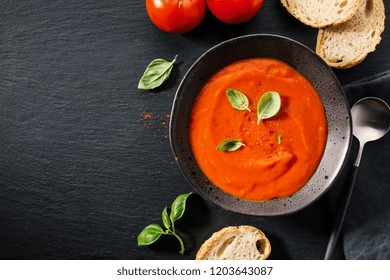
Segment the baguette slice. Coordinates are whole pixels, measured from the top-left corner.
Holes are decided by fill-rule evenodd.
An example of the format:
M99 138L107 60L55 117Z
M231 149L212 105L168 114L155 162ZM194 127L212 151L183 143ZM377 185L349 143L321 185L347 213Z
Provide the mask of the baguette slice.
M336 26L329 26L319 30L317 38L316 53L324 59L329 66L344 69L349 68L362 62L369 53L374 51L381 40L381 34L384 30L385 26L385 13L383 0L361 0L360 5L358 10L354 16L348 21Z
M244 226L231 226L214 233L209 239L205 241L197 253L196 260L262 260L267 259L271 251L271 246L269 241L263 232L255 227L242 225Z
M358 8L360 0L279 0L282 4L287 10L292 15L303 23L310 26L317 28L321 28L330 25L334 25L342 23L350 19L354 15Z

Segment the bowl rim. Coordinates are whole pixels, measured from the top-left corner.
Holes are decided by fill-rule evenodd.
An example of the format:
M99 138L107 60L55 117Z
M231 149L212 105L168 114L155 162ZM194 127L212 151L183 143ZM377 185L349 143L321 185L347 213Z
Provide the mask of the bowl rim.
M263 33L259 34L252 34L235 37L221 42L213 46L201 54L189 68L183 77L176 91L171 111L171 117L169 123L169 139L172 152L181 172L194 190L207 200L229 211L248 215L261 216L275 216L291 214L301 210L312 204L325 194L335 183L340 176L345 166L348 159L352 144L353 137L352 128L352 121L349 103L342 87L337 77L333 71L322 58L318 56L315 52L305 45L291 38L285 36L274 34ZM182 162L180 155L181 151L178 148L175 142L174 131L175 127L177 107L176 103L181 94L181 90L187 79L202 60L206 59L209 55L228 44L259 37L264 38L270 38L284 41L297 46L311 55L318 65L321 65L334 82L346 108L347 120L347 130L345 134L343 149L343 155L332 179L328 184L326 188L321 188L321 191L309 201L303 202L297 207L290 208L286 207L282 210L269 212L269 211L258 213L259 207L255 207L256 209L249 207L249 209L232 209L230 206L210 198L209 196L200 191L198 187L193 182L192 176ZM236 198L222 191L223 194L229 196L233 199L249 205L261 204L264 208L273 201L286 201L300 192L309 184L307 182L300 190L286 198L278 198L264 202L258 201L249 201ZM317 169L319 168L323 160L328 144L328 138L326 141L323 155ZM326 110L322 95L318 92L325 110ZM328 129L327 139L329 136L328 114L326 112ZM195 96L195 101L199 93L199 90ZM312 177L316 174L318 170L313 173ZM296 68L288 63L288 64L295 69ZM226 66L231 63L225 63Z

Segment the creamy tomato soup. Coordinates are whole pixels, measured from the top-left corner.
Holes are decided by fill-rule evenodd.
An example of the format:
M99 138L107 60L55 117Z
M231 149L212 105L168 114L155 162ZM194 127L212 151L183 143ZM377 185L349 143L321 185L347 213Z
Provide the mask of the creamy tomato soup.
M227 193L242 199L256 201L262 201L290 196L305 185L315 171L321 159L324 149L327 136L327 127L325 111L319 96L314 88L307 79L290 66L278 60L261 58L238 61L225 67L210 78L201 91L194 105L191 117L189 136L191 145L195 158L201 169L211 182ZM278 91L281 101L280 111L274 116L268 119L262 119L258 124L257 117L257 105L262 95L269 91ZM226 92L228 88L237 90L245 94L249 101L249 110L238 110L233 108L227 97ZM225 139L237 139L245 145L234 151L223 151L215 149Z

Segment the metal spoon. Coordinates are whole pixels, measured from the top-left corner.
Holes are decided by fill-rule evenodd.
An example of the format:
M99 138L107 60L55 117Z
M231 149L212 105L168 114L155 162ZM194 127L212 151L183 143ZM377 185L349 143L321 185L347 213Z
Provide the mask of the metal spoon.
M344 191L343 195L341 198L334 225L329 240L324 259L327 260L331 258L333 251L338 239L347 210L354 185L364 146L368 142L376 140L384 136L389 131L390 125L390 109L388 104L379 98L372 97L368 97L357 101L351 110L353 130L353 134L359 141L360 145L358 154L351 175L352 177L350 183Z

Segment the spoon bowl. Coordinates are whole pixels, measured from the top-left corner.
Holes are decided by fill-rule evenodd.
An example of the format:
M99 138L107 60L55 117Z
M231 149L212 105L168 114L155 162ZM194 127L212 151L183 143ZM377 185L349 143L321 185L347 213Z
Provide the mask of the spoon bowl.
M361 144L364 143L376 140L382 137L389 131L390 125L390 108L382 99L371 97L360 99L351 109L353 128L353 135L358 139Z

